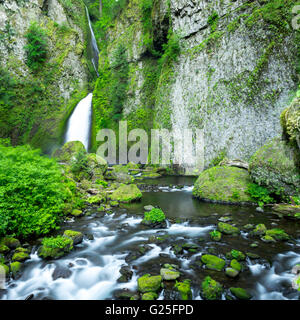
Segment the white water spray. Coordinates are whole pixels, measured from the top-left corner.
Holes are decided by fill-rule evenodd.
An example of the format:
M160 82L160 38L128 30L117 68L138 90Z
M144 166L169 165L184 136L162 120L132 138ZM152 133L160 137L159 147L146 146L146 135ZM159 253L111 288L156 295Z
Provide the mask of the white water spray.
M67 130L65 137L65 143L71 141L78 141L82 142L86 149L88 151L89 144L90 134L92 115L92 100L93 94L91 93L86 97L80 101L68 121Z

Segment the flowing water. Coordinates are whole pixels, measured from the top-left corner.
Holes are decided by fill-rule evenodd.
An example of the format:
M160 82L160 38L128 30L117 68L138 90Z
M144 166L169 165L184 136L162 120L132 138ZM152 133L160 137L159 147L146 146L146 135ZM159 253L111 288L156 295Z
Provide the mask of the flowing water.
M299 223L279 219L271 213L260 213L251 207L230 206L202 203L192 197L191 179L181 178L180 184L185 184L183 188L177 188L178 178L170 178L154 180L152 187L143 192L142 202L116 208L109 214L100 213L94 208L88 208L89 215L64 224L61 231L68 229L80 231L86 235L82 244L75 246L75 250L68 255L58 260L45 262L37 256L36 248L33 248L30 260L26 261L24 271L18 280L9 280L6 292L2 295L2 299L24 299L30 295L35 299L116 299L119 290L137 291L137 278L145 273L158 274L163 263L174 263L180 267L181 279L192 279L193 300L201 300L200 288L204 277L208 275L221 283L227 289L233 286L245 288L253 295L253 299L299 299L299 292L292 289L291 283L295 276L291 272L292 267L300 261ZM247 259L244 263L244 269L237 279L230 279L222 272L208 270L199 264L200 256L205 253L214 253L224 258L231 249L258 254L260 259ZM251 238L242 226L249 223L264 223L267 228L283 228L294 238L290 241L271 244L265 243L260 240ZM165 212L168 220L167 229L151 229L141 225L144 211L143 207L149 204L161 207ZM239 237L223 236L222 242L212 242L208 233L216 227L219 217L231 217L231 223L235 224L243 230ZM185 251L180 254L174 254L173 245L188 243L197 245L196 252ZM129 266L134 275L127 283L120 283L116 280L121 276L120 271L121 266ZM167 283L159 296L160 300L174 298L173 289L174 282ZM255 239L260 245L256 248L249 247ZM153 240L153 236L160 236L165 240L158 242ZM88 240L90 233L94 236L94 240ZM139 254L141 246L147 249Z
M64 143L71 141L81 141L88 151L89 145L91 128L92 114L92 100L93 94L89 93L83 100L81 100L75 108L71 116L68 121L66 134L65 135L65 139Z

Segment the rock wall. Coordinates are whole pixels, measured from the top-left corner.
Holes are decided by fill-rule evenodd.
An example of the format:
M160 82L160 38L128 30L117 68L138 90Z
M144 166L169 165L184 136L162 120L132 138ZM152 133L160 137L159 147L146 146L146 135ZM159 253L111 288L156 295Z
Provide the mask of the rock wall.
M299 32L292 29L291 23L292 17L291 12L294 2L290 0L252 1L240 0L233 1L227 0L210 1L206 0L153 0L151 33L154 49L160 50L167 42L169 29L178 36L181 50L177 58L170 64L159 65L159 59L149 52L144 40L145 30L140 3L134 0L130 0L128 5L115 22L114 27L110 28L107 37L108 49L100 55L100 69L112 63L112 54L120 42L125 44L130 68L128 83L127 98L123 108L123 114L134 128L145 122L154 127L180 130L186 128L204 129L205 161L206 168L217 157L237 158L247 161L254 152L268 140L281 133L280 115L289 103L297 87L299 80L296 66L299 60L298 51ZM95 98L94 102L100 120L105 111L100 101ZM95 92L96 98L104 87L100 85L103 79L99 79ZM148 86L152 88L152 93L145 93ZM150 78L156 71L158 80Z
M1 137L11 136L13 144L30 142L35 146L46 148L50 140L58 142L63 124L74 104L87 86L89 73L86 55L87 24L83 0L76 0L70 5L68 1L62 0L6 0L0 2L0 66L17 85L10 87L14 94L11 100L12 113L6 114L1 113L2 117L0 135ZM47 58L41 70L34 72L26 64L26 54L25 47L27 43L25 35L32 22L36 22L46 33L47 41Z

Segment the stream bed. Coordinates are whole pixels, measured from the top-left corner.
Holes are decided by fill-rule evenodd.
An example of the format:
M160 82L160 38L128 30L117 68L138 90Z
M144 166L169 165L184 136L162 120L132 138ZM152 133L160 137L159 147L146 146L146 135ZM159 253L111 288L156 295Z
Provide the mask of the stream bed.
M85 236L84 241L80 244L68 255L58 260L44 261L37 256L37 248L33 248L30 260L26 261L24 271L19 279L8 281L7 288L0 298L10 300L31 298L29 299L90 300L121 299L124 289L130 292L137 292L137 279L144 274L158 275L163 264L175 264L179 266L181 274L180 280L190 279L194 300L201 300L201 283L207 275L220 282L225 289L222 299L230 298L229 287L240 287L246 289L252 296L254 300L300 299L300 292L292 289L292 281L295 275L291 273L292 266L300 262L300 230L298 222L280 219L270 212L261 213L256 211L255 207L227 206L200 202L192 197L194 178L182 177L167 177L142 183L143 197L141 202L115 207L110 214L97 212L96 208L89 208L89 215L64 224L60 233L64 230L70 229L82 232ZM245 253L250 252L261 257L254 259L247 258L243 263L243 271L234 279L227 277L224 271L220 272L206 269L200 262L201 254L215 254L225 259L225 255L233 249L239 250ZM267 229L280 228L286 231L293 239L286 242L266 243L257 238L251 238L243 226L250 223L255 225L261 223L265 224ZM168 220L166 229L151 229L140 224L143 218L145 205L158 206L164 211ZM212 241L208 233L215 229L221 217L231 218L230 223L240 228L241 232L239 236L223 235L220 242ZM175 299L173 286L175 282L166 282L158 299L165 300ZM126 266L132 275L126 283L117 282L121 275L120 268ZM183 250L180 254L174 252L174 245L193 244L196 250ZM249 245L256 241L258 246L254 248Z

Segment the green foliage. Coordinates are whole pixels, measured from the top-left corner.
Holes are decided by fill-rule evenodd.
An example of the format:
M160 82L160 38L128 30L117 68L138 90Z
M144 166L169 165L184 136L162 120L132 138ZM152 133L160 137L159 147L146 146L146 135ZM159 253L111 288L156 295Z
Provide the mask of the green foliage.
M26 52L27 56L27 60L26 62L29 68L30 68L35 71L36 71L42 67L46 59L47 53L47 43L46 34L44 30L40 28L40 26L35 22L30 25L30 26L25 36L27 40L27 44L25 47Z
M169 29L168 35L167 40L168 38L168 42L165 44L163 44L163 54L159 61L162 66L166 64L170 64L175 61L177 61L177 57L179 56L181 50L180 47L179 36L172 31L172 29Z
M146 221L150 221L154 223L157 222L163 222L166 218L164 212L160 209L154 208L149 212L145 212L144 217L144 218Z
M41 244L48 248L54 248L52 249L58 248L62 249L66 247L67 246L71 246L73 245L73 241L70 238L61 236L56 236L58 237L54 237L44 238Z
M220 164L220 162L224 160L225 159L227 154L225 150L222 151L211 161L210 166L214 167Z
M86 150L80 150L80 151L76 153L74 160L72 160L71 165L71 172L76 176L82 172L90 174L88 163L88 154L84 151Z
M123 107L126 100L126 95L127 91L128 81L129 65L127 60L126 49L123 44L119 44L119 45L114 53L111 68L112 66L112 89L110 98L113 110L112 118L117 121L121 119L122 115Z
M217 12L215 10L208 18L207 24L208 23L210 25L212 33L213 32L216 30L218 24L219 18L219 16Z
M6 147L0 146L0 235L11 234L25 238L32 236L37 236L45 234L56 229L61 217L67 201L71 199L72 193L68 187L72 187L64 178L58 165L54 160L40 156L39 150L32 150L29 146L11 147Z
M261 207L265 204L267 204L275 202L274 198L270 196L270 191L264 187L262 186L260 186L254 183L252 183L248 185L247 192L251 197L253 199L258 202L259 206L261 206Z

